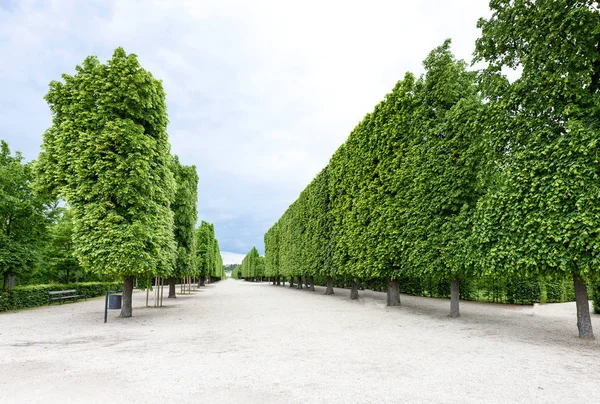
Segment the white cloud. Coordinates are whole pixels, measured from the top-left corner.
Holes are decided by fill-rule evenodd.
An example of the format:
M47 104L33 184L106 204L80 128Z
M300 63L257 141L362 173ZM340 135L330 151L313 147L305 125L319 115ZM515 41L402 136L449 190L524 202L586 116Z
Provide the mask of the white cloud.
M223 264L226 265L237 264L241 264L242 261L246 254L242 254L229 252L221 251L221 256L223 260Z

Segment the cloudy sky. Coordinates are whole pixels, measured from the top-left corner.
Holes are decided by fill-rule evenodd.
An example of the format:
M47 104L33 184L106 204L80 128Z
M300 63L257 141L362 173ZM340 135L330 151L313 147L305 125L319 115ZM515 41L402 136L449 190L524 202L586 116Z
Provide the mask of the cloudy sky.
M279 0L230 1L226 0L106 0L88 1L66 0L0 0L0 138L32 160L38 155L42 132L50 125L51 116L43 98L51 80L59 80L62 73L71 74L87 55L96 55L105 62L118 45L139 56L140 64L163 82L167 95L172 153L179 155L183 163L196 165L200 178L198 211L200 220L213 221L226 262L234 262L255 246L263 253L263 234L275 222L345 140L352 129L385 95L406 72L422 73L421 62L429 51L451 37L455 54L469 62L477 36L476 19L489 14L486 0L377 1Z

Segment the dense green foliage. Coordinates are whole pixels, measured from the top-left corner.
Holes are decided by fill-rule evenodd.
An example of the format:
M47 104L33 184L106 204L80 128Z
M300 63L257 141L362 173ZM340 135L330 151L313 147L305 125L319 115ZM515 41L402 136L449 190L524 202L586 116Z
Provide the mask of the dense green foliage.
M479 103L473 73L466 72L464 62L455 60L450 53L448 40L444 45L433 51L425 62L426 74L417 81L409 73L394 89L353 131L344 145L335 153L327 167L322 170L265 236L267 275L286 275L338 276L359 280L434 273L443 279L466 271L467 251L466 245L471 219L479 194L477 177L480 158L480 133L476 127Z
M224 267L225 275L228 276L232 277L236 279L238 278L237 274L239 273L240 264L227 264L229 265L224 265ZM235 273L235 277L234 275Z
M131 316L131 293L135 276L143 283L155 276L176 277L200 275L216 280L225 277L218 241L214 238L214 227L203 222L201 229L196 230L198 177L195 166L185 166L169 153L165 96L161 82L140 66L135 55L128 55L119 47L105 65L95 57L88 57L73 75L62 75L63 82L52 81L46 98L52 113L52 125L44 134L39 161L25 164L20 154L12 155L6 143L2 140L0 160L0 271L9 287L14 286L17 274L23 284L124 279L122 316ZM10 307L30 307L16 302Z
M220 250L219 244L217 239L214 239L213 250L214 257L215 257L213 270L210 275L216 279L226 279L226 275Z
M267 277L276 277L282 275L281 271L279 255L279 239L280 235L279 230L279 222L277 222L264 234L265 256L265 270L264 275ZM237 271L232 273L232 277L237 279L241 277L241 271Z
M43 263L28 277L22 277L29 283L45 283L52 282L68 284L73 280L80 282L99 281L99 275L83 269L75 256L73 242L73 224L70 209L58 209L56 220L48 227L48 240L43 251Z
M398 279L401 291L403 281L412 284L417 295L422 293L424 279L439 286L428 290L444 288L449 296L450 280L460 280L462 297L471 296L474 285L487 283L491 279L496 286L484 288L493 300L520 303L573 300L573 287L564 288L569 279L579 289L578 322L585 322L585 282L598 280L600 209L598 142L600 131L600 16L596 2L557 0L491 0L492 18L478 22L483 34L476 44L476 60L489 64L482 72L468 72L465 63L452 57L448 41L431 52L424 62L425 74L418 79L409 73L353 130L325 167L265 234L266 272L269 276L335 276L345 282L376 283L386 279ZM521 76L511 82L504 74L506 68L519 69ZM591 337L591 325L587 334L580 329L580 336Z
M241 279L241 265L235 265L233 268L233 269L230 276L234 279Z
M426 73L414 86L416 107L411 118L411 136L407 160L403 166L412 183L403 189L405 219L401 227L406 245L410 247L404 259L393 263L398 268L405 267L399 272L417 275L432 274L441 279L457 276L462 279L469 273L469 241L475 208L481 193L478 178L483 159L481 155L482 133L479 120L481 107L474 80L476 75L466 71L464 62L455 60L449 52L449 40L443 46L434 50L424 62Z
M261 280L265 275L265 262L264 257L260 256L256 247L253 247L244 258L241 265L239 272L240 276L245 279L250 280Z
M585 282L597 280L600 257L600 195L598 149L600 130L600 13L596 1L547 0L534 2L525 0L507 1L496 0L490 3L493 13L491 19L478 21L483 33L476 46L476 61L485 61L489 65L481 74L481 90L488 100L484 125L490 142L493 174L474 227L481 260L484 266L505 272L570 277L574 280L577 300L578 325L580 337L593 338ZM521 67L520 76L511 82L505 75L503 69Z
M73 279L79 282L98 281L105 277L83 270L74 253L73 238L73 224L71 212L68 208L57 207L57 201L33 193L32 184L34 178L33 163L24 163L20 153L12 156L7 144L2 140L0 160L0 221L3 225L0 235L0 273L4 275L5 287L9 286L51 282L70 283Z
M155 274L167 275L172 271L176 248L173 236L173 214L170 207L176 186L170 167L171 159L166 127L167 123L165 96L161 83L140 66L135 55L126 55L122 48L118 48L107 64L101 64L96 57L88 57L73 76L63 75L64 82L53 81L46 97L53 115L52 127L45 132L37 169L37 180L38 189L66 200L71 208L73 220L73 240L76 254L82 266L100 273L109 273L126 277L135 276L145 277Z
M45 256L46 272L58 276L55 280L59 283L70 284L72 276L78 277L82 275L82 270L74 254L73 241L73 224L70 211L65 209L61 213L58 217L56 222L50 229L50 240L46 247Z
M31 163L24 163L23 158L19 153L12 155L6 142L0 140L0 273L4 278L4 287L8 286L9 278L14 277L34 267L42 257L44 242L47 238L47 227L51 221L52 211L51 200L34 194L32 187L34 174Z
M218 242L214 235L214 225L203 220L196 231L196 262L197 274L201 277L209 277L219 279L223 279L226 277Z
M58 284L34 285L20 286L10 290L0 291L0 311L15 310L27 308L43 306L49 304L48 295L48 291L67 290L74 289L83 294L88 298L104 295L107 290L113 290L121 288L121 284L116 282L103 283L97 282L90 282L88 283Z
M483 36L477 41L476 58L490 63L481 76L481 89L490 101L487 105L487 118L484 122L492 148L495 173L482 204L476 231L483 250L479 256L488 261L485 265L506 271L560 275L576 274L595 277L599 262L600 246L599 226L600 222L600 167L597 154L600 129L600 18L595 1L495 1L491 3L494 13L492 19L479 21ZM510 82L501 69L521 66L521 76Z
M177 186L175 197L171 207L174 217L174 237L177 244L177 252L173 276L178 277L188 276L196 274L197 266L195 265L196 255L196 235L195 228L197 220L198 178L195 166L184 166L180 164L179 159L175 156L172 163L172 169Z

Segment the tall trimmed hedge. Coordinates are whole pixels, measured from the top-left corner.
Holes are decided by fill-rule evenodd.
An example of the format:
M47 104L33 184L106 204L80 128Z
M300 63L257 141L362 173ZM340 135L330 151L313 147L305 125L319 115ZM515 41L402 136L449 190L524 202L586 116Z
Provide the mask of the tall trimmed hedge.
M195 263L196 261L197 273L200 275L201 283L205 276L215 279L225 279L226 277L218 241L215 237L214 225L203 220L196 231L196 256Z
M259 255L258 251L254 246L247 254L242 261L239 274L240 273L241 277L247 280L253 280L262 279L265 275L265 259Z
M481 103L478 98L473 73L466 71L464 62L456 60L449 51L450 41L433 51L425 62L426 74L418 79L408 73L393 89L354 129L347 140L334 154L329 163L306 188L265 236L265 244L268 273L280 273L285 276L340 276L358 282L381 278L399 279L403 277L432 275L446 279L466 273L469 262L467 245L472 214L480 193L478 177L481 157L481 134L476 125Z
M450 53L449 41L432 51L424 62L425 73L418 79L409 73L360 121L326 166L300 194L264 238L268 272L288 276L333 274L345 282L363 284L388 279L388 305L393 288L418 292L435 289L425 282L435 282L438 295L453 295L451 315L458 315L458 288L467 288L461 296L471 296L472 284L491 280L491 286L482 288L485 299L521 303L571 300L576 297L579 334L581 338L593 338L586 285L598 281L600 211L599 194L598 134L600 130L600 55L597 36L600 18L595 1L543 1L491 1L492 17L478 21L483 34L476 44L475 58L488 64L483 71L471 72ZM520 77L510 81L504 74L507 68L520 68Z

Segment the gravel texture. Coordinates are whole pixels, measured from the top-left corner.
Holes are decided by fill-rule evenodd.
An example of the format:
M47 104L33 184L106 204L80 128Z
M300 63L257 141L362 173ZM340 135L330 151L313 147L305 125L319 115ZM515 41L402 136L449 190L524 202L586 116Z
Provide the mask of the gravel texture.
M386 308L384 293L361 291L359 301L349 301L349 290L335 289L335 296L325 296L323 287L314 292L261 283L226 280L173 300L165 298L164 308L145 308L145 292L134 293L134 318L118 319L118 311L109 312L109 323L103 324L103 299L0 314L0 403L160 403L482 403L575 403L600 401L600 343L577 339L575 303L528 306L513 306L461 301L461 318L448 318L449 300L402 296L402 307ZM600 316L593 315L593 326L600 337Z

